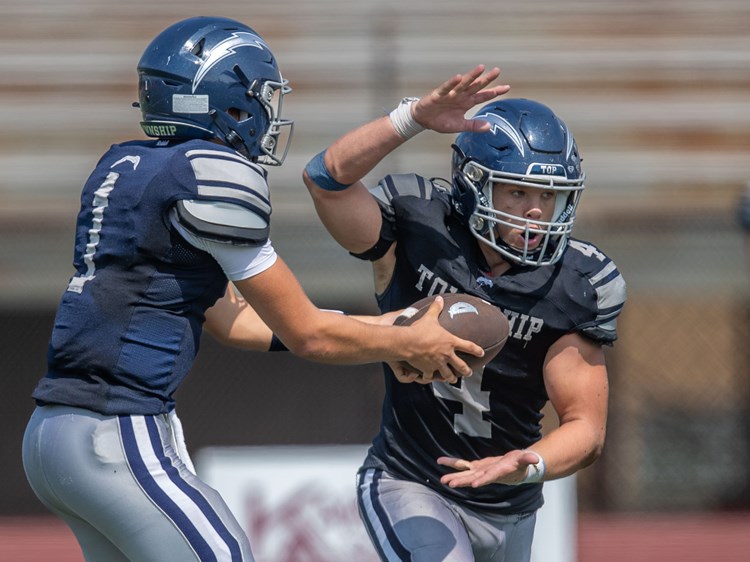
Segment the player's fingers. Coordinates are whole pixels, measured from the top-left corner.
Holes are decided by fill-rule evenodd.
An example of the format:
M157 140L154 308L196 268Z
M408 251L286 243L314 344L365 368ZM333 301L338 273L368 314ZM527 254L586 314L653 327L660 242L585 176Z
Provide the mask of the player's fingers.
M394 375L400 383L410 383L416 381L420 376L422 374L412 369L408 368L408 366L402 363L388 363Z
M457 376L468 377L472 375L473 373L472 369L465 360L458 355L454 353L453 357L450 358L447 367L448 371L452 374L451 379L447 381L452 383L457 381Z
M479 64L472 69L464 74L461 81L455 89L458 90L465 90L471 87L474 82L481 76L485 69L485 64Z
M428 309L423 318L428 318L436 320L442 310L444 305L444 301L443 297L438 295L430 305ZM417 321L418 323L421 319Z
M419 380L420 375L412 372L413 373L399 374L395 374L398 381L402 383L411 383Z
M538 453L531 451L524 451L523 455L519 459L519 464L522 465L524 469L530 465L538 463L541 461L541 457Z
M445 382L451 384L457 382L456 372L451 368L450 364L441 367L439 372L434 373L431 382ZM463 376L470 376L463 373L463 372L459 372Z
M430 384L433 382L440 382L442 379L442 375L439 371L435 371L430 373L424 372L420 373L419 380L417 381L421 384Z
M468 460L451 457L439 457L437 460L437 464L444 466L447 466L456 470L470 470L472 467L472 463Z
M483 348L479 345L469 340L463 339L456 337L455 346L456 351L463 352L480 358L484 356L485 352Z
M498 67L494 67L492 70L476 75L473 81L466 90L475 93L489 85L492 82L500 75L500 70Z
M467 374L459 373L456 369L456 367L451 366L450 370L451 374L447 379L441 374L437 372L433 374L433 378L431 382L442 382L452 384L457 382L459 376L471 376L471 374Z
M446 81L436 89L435 89L434 93L440 96L444 96L449 94L456 86L456 85L460 83L462 79L462 74L458 74Z
M503 85L479 91L474 94L472 100L475 105L482 104L490 100L505 94L511 89L510 85Z
M466 471L462 472L454 473L441 477L441 483L450 487L451 488L466 487L473 486L475 479L474 471Z

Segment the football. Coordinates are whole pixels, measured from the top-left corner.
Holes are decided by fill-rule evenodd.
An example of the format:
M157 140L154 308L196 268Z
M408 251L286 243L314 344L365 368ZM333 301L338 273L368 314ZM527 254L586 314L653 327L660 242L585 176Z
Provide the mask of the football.
M437 318L442 327L458 337L474 342L485 350L485 354L482 358L458 352L458 355L471 367L473 372L479 371L497 355L503 347L509 335L509 323L507 318L499 308L479 297L460 293L447 293L442 295L445 305ZM405 309L394 321L394 325L410 325L423 316L434 301L436 296L430 296L417 301ZM407 364L412 370L416 369Z

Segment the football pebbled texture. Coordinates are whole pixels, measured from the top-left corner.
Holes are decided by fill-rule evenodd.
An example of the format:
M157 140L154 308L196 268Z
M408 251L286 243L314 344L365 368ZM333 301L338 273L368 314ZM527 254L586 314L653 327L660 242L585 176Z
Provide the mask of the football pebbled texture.
M475 372L479 371L497 355L503 347L509 335L509 323L507 318L499 308L479 297L460 293L447 293L441 295L444 300L444 306L438 317L439 324L448 331L461 338L472 341L484 349L485 354L482 358L460 352L458 354ZM394 321L394 325L411 325L426 313L437 296L430 296L417 301L405 309ZM412 366L407 364L410 369L416 371Z

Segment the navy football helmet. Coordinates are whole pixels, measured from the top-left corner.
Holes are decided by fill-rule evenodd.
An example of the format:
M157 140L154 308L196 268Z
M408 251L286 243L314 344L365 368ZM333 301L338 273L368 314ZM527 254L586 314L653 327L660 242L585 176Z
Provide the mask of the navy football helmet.
M584 185L585 174L581 171L581 161L574 138L564 123L546 105L526 99L508 99L489 103L479 110L473 118L490 122L491 128L487 133L465 132L458 135L455 141L452 165L453 174L452 189L455 208L465 219L473 235L512 262L528 265L550 265L559 260L566 246L574 224L576 211ZM503 212L493 207L493 187L495 183L510 184L556 191L554 215L549 222L531 219ZM497 235L496 229L498 225L524 230L524 248L511 247ZM542 234L542 240L536 248L529 248L530 236Z
M274 56L262 38L250 27L234 20L217 17L195 17L175 23L159 34L146 49L138 63L139 85L139 106L143 115L142 128L148 136L163 138L216 138L242 153L253 161L270 165L280 165L286 156L293 127L292 121L281 119L282 98L291 90L281 75ZM286 132L284 143L280 137Z

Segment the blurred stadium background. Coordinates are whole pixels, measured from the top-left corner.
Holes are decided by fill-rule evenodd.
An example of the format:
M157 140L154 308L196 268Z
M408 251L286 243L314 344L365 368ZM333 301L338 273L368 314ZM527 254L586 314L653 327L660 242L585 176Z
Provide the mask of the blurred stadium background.
M81 182L110 143L139 137L135 65L148 40L171 22L194 15L222 15L246 21L266 38L295 91L285 99L284 115L296 121L291 153L282 169L271 169L275 244L317 304L357 312L374 311L368 265L349 258L321 229L300 179L303 165L320 149L350 127L390 110L404 95L420 95L445 78L479 63L501 66L512 96L535 98L552 106L574 131L589 175L575 235L594 241L616 261L629 283L629 300L620 325L620 341L608 354L611 377L611 412L608 441L602 460L578 475L578 561L750 560L750 378L749 274L744 237L736 222L736 202L750 176L750 4L746 0L662 1L529 0L514 2L423 0L305 0L182 2L91 0L0 0L0 288L0 398L4 420L0 434L0 560L77 560L81 558L68 530L51 520L28 488L20 462L20 440L32 404L29 395L41 373L55 304L69 277L73 229ZM378 366L327 368L276 354L272 358L222 349L207 337L197 365L177 399L191 449L237 445L367 443L377 428L381 390ZM424 133L391 157L371 177L387 170L447 176L451 138ZM33 554L42 543L56 554Z

